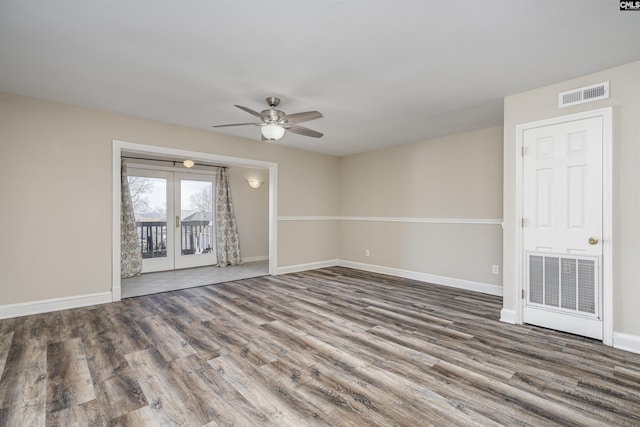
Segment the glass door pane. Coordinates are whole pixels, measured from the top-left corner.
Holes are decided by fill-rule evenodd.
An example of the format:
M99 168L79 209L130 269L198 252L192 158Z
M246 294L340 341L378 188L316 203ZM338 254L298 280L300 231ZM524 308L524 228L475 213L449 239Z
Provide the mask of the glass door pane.
M214 183L215 177L208 175L189 174L186 178L181 173L176 180L178 197L176 197L176 212L180 212L180 227L176 231L176 241L179 242L176 251L176 268L183 268L216 264L216 252L214 210L214 202L213 195L215 187Z
M168 219L172 213L166 210L174 205L167 203L172 193L168 174L154 171L130 168L128 179L129 187L133 204L143 261L143 272L159 271L173 268L173 253L170 248L173 240L172 228L168 228Z

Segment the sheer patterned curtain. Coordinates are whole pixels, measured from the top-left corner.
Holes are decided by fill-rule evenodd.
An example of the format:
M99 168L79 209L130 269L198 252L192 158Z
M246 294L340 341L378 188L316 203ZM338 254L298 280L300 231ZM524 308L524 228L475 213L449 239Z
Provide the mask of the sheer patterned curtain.
M224 267L228 265L237 265L241 263L239 241L233 205L229 186L228 173L226 168L219 168L216 175L216 234L218 267Z
M126 159L122 159L121 168L121 266L121 278L131 277L140 274L142 270L142 256L133 207L127 176L127 168Z

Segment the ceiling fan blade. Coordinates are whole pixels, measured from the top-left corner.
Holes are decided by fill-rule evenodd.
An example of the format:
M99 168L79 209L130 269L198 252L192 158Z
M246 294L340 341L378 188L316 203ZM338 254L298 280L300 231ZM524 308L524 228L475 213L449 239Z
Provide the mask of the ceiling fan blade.
M261 125L258 123L236 123L238 124L233 124L217 125L211 126L215 128L220 127L226 127L237 126L252 125L256 126Z
M242 110L257 117L262 118L262 117L261 113L258 112L251 109L250 108L238 105L236 105L234 106Z
M288 126L288 131L293 133L311 137L318 138L322 137L323 133L298 125L294 124L291 124L289 128Z
M321 113L317 111L307 111L309 112L293 113L295 114L286 115L286 119L291 123L298 123L312 120L317 119L323 117Z

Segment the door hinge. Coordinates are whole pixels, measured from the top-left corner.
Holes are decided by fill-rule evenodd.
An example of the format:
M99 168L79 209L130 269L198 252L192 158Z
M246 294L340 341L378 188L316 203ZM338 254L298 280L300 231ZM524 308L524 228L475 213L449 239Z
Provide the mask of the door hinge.
M525 227L526 225L526 220L523 216L523 218L521 218L521 227Z
M521 298L524 299L526 298L526 291L527 290L523 289L521 291Z
M526 154L526 149L523 145L521 148L521 156L523 156L523 158Z

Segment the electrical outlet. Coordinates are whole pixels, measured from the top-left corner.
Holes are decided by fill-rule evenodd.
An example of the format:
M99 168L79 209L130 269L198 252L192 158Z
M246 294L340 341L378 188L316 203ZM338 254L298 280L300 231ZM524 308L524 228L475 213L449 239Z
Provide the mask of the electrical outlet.
M497 275L501 274L500 273L500 269L499 265L492 265L492 274Z
M370 252L369 249L365 249L365 257L369 257L370 256Z

